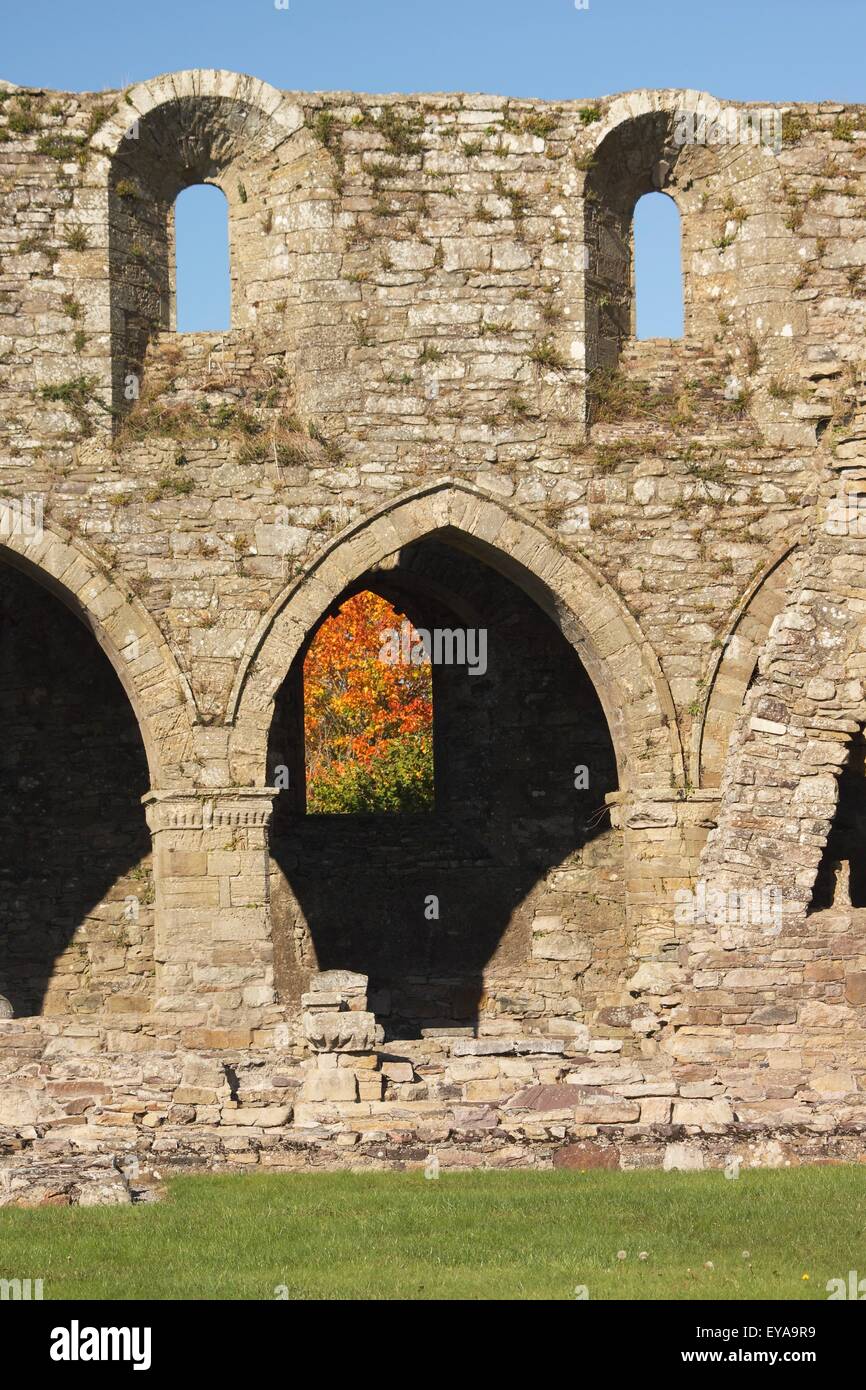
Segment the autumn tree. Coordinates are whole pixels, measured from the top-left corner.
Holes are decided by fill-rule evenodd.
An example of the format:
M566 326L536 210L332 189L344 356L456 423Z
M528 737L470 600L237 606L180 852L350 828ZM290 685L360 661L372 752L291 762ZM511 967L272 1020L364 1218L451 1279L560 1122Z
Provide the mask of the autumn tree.
M309 647L304 666L304 705L308 811L315 813L399 812L429 810L433 803L433 741L432 668L428 659L418 660L417 633L388 601L366 590L347 600L335 615L324 621ZM401 651L415 651L415 661L390 660L386 635L395 631L405 635Z

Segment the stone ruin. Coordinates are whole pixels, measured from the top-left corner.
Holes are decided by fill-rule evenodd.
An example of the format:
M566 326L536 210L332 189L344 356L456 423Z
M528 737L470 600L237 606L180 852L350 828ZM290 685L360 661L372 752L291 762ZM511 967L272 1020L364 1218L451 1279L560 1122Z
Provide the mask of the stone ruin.
M865 530L859 488L866 478L866 118L839 103L765 108L769 140L742 108L694 91L649 91L561 104L465 95L376 96L284 92L237 73L192 70L104 94L58 93L0 84L0 885L0 1200L62 1200L135 1187L122 1174L188 1168L413 1165L435 1152L443 1165L688 1166L860 1158L866 1109ZM436 806L429 816L307 816L304 799L303 656L314 632L345 597L367 588L422 627L485 629L490 651L483 680L445 665L435 670ZM174 199L204 181L226 196L231 246L231 331L175 332ZM673 199L681 218L685 336L673 341L635 339L631 228L636 199L655 189Z

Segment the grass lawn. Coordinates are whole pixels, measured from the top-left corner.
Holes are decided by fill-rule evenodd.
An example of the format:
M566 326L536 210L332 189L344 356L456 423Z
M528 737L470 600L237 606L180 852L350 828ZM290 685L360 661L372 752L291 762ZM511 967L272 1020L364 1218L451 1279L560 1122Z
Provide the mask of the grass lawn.
M716 1172L683 1174L534 1172L447 1173L432 1182L418 1174L343 1173L178 1177L164 1203L127 1208L0 1210L0 1278L43 1278L45 1299L272 1299L281 1284L291 1299L575 1299L577 1286L587 1286L590 1299L826 1299L826 1282L858 1268L866 1276L866 1166L744 1171L736 1181Z

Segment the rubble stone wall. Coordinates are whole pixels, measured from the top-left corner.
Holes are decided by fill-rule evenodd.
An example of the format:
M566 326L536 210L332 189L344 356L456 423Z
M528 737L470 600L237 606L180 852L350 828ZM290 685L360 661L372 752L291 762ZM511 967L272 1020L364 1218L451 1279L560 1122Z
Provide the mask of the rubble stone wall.
M361 96L280 92L246 75L179 72L122 91L75 94L0 86L0 693L14 748L2 758L0 990L29 1015L2 1027L16 1093L22 1049L41 1098L79 1080L107 1088L111 1122L89 1106L66 1116L110 1131L119 1112L137 1137L181 1123L222 1134L232 1107L256 1110L241 1085L198 1103L176 1099L190 1056L262 1077L279 1123L293 1132L292 1078L307 1064L299 998L319 969L355 969L369 976L395 1064L344 1104L504 1106L531 1086L567 1088L563 1132L543 1140L798 1133L797 1152L858 1132L864 1087L865 922L855 888L864 698L866 115L834 103L762 108L778 138L730 138L751 112L694 91L635 92L559 103L467 95ZM481 703L442 681L437 760L442 786L465 787L477 753L485 773L463 798L442 796L433 833L308 820L276 794L277 762L303 770L297 741L297 666L317 625L360 586L488 624L502 656ZM172 202L189 183L214 182L226 193L230 228L232 325L226 334L176 334ZM674 342L634 340L631 218L637 197L662 190L677 204L681 222L686 336ZM384 861L407 860L444 885L440 938L424 939L423 907L374 891ZM13 1144L41 1144L66 1120L40 1100L26 1122L11 1107ZM60 761L51 795L28 763ZM355 1145L339 1111L334 1153ZM592 770L588 795L573 784L574 764ZM71 830L78 828L85 878L76 875Z

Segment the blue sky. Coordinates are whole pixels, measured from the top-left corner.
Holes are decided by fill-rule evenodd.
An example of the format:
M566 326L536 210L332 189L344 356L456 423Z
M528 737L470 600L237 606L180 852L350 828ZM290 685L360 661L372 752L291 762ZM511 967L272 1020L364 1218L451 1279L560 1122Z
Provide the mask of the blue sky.
M866 103L866 2L855 0L655 0L589 0L589 10L578 9L573 0L288 0L288 9L278 9L274 0L78 0L6 1L0 21L0 77L22 84L77 91L119 87L161 72L193 67L219 67L248 72L285 89L381 92L478 91L553 99L590 98L637 87L694 87L732 100L765 101L834 99ZM179 270L185 271L184 244L193 246L197 283L180 285L189 311L184 327L208 326L219 312L213 288L222 277L219 219L205 215L205 194L188 194L188 226L180 225ZM663 233L653 224L645 242L651 282L642 307L643 330L666 332L664 314L672 257L663 255Z

